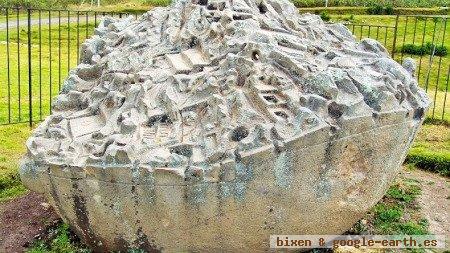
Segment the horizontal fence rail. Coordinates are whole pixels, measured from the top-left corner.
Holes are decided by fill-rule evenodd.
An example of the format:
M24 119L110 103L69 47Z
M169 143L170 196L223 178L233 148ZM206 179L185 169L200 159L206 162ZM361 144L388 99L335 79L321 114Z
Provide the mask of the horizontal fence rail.
M0 7L0 125L20 123L29 123L38 122L51 113L52 99L58 94L69 71L79 63L79 51L81 43L94 34L94 30L102 18L107 16L119 18L132 15L137 18L139 13L63 10L21 9ZM406 57L413 58L417 63L416 77L433 102L428 113L428 118L443 120L450 122L449 82L450 68L450 27L447 16L398 15L369 24L344 23L357 39L372 38L383 44L395 60L401 63Z

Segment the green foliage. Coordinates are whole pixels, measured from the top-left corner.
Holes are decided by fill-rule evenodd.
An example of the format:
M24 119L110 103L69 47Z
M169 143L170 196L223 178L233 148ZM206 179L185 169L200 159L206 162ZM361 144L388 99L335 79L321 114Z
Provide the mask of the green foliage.
M407 156L406 161L408 163L414 164L416 167L427 170L431 171L436 172L444 176L450 177L450 153L437 153L426 149L421 147L415 147L410 150Z
M326 22L330 21L331 18L327 11L324 11L320 13L320 16L322 20Z
M411 203L419 194L420 196L421 190L420 188L416 183L412 182L406 181L402 184L396 184L390 187L386 195L386 196L402 202L409 203Z
M450 121L449 121L445 119L444 120L430 117L428 117L424 120L424 124L433 125L443 125L447 127L450 127Z
M411 222L409 222L402 224L403 223L398 224L395 226L395 230L399 232L399 234L412 235L424 235L428 233L428 231L427 233L428 222L420 222L418 223L410 221Z
M380 4L377 3L371 6L367 9L367 14L372 15L382 15L384 12L384 7Z
M386 5L378 4L380 3L375 3L367 8L367 14L372 15L394 15L395 13L393 6L390 4Z
M394 14L394 9L392 5L388 4L390 5L385 6L385 7L384 11L386 15L394 15L395 13Z
M20 156L25 152L25 140L29 134L30 131L27 125L23 124L16 124L18 125L4 126L0 126L0 202L7 200L20 195L26 192L25 188L21 183L20 178L17 172L18 164Z
M171 0L143 0L145 4L148 4L154 6L168 6L171 2Z
M78 253L91 252L91 251L73 242L71 239L69 227L67 224L61 224L51 231L47 231L51 238L47 238L47 240L42 240L36 241L32 247L27 250L27 253Z
M333 6L329 7L300 7L299 11L302 13L306 13L306 12L318 14L325 10L331 15L345 15L349 14L358 15L367 15L369 7L361 7L363 6L357 7L347 6L343 7L337 6ZM387 5L385 12L389 15L397 14L402 15L449 15L449 8L416 8L394 7L391 5ZM419 16L418 20L421 18Z
M395 2L388 0L328 0L328 6L369 6L377 4L382 4L380 5L386 6L390 4L395 4L395 7L422 7L420 8L427 7L433 7L437 6L441 7L449 5L448 1L444 0L400 0ZM325 1L321 0L292 0L297 7L321 7L325 5Z
M447 56L448 52L448 50L446 46L442 45L437 45L430 43L432 42L428 42L423 45L422 44L418 45L412 44L406 44L402 46L400 51L403 53L407 54L416 55L422 56L428 54L428 55L432 55L434 51L434 56Z
M427 234L428 222L425 218L419 220L411 218L404 218L407 216L411 217L415 210L413 202L421 192L421 190L416 181L410 180L402 180L390 187L382 202L376 205L373 209L374 216L373 223L376 233L393 235L394 234L420 235Z
M380 223L391 222L395 222L399 221L403 214L403 208L396 206L392 207L388 207L384 204L379 204L375 206L375 213L376 215L375 224Z
M427 234L428 222L422 218L420 221L409 220L411 221L403 221L402 218L405 212L405 207L395 204L391 205L387 205L383 203L375 205L375 218L373 223L377 233L384 234L394 235L395 234L418 235L422 235Z

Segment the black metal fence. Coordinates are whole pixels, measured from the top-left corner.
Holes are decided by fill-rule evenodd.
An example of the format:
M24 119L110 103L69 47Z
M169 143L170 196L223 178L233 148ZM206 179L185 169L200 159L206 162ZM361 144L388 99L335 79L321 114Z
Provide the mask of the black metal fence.
M105 16L123 17L138 14L107 12L62 10L18 9L0 8L0 125L29 122L30 126L35 122L41 121L47 115L51 113L52 99L59 93L62 83L72 67L77 65L79 57L79 49L82 42L92 35L101 18ZM447 101L450 70L450 52L446 51L450 46L450 25L447 24L448 16L383 16L380 20L376 19L370 24L358 24L348 23L347 25L358 39L370 37L379 41L389 50L394 58L400 62L406 57L411 57L417 60L417 79L434 101L428 117L450 121L450 105Z
M130 15L137 17L138 14L111 12L27 9L5 8L0 7L0 125L28 122L31 126L33 122L42 121L45 116L51 113L52 100L59 92L65 77L69 74L70 69L78 64L79 54L79 49L84 40L92 35L101 18L106 16L123 17Z

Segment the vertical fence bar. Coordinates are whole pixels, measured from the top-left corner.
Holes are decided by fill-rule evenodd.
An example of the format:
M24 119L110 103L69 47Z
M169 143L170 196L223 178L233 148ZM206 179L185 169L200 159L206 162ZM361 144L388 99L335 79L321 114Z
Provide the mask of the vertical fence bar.
M7 56L7 75L8 95L8 123L11 123L11 86L10 67L10 47L9 28L9 10L10 9L6 8L6 36Z
M406 40L406 36L408 24L408 18L410 17L406 16L406 18L404 32L402 46L402 48L405 44ZM401 58L400 62L402 62L404 57L404 52L405 51L401 50Z
M80 22L80 14L78 10L77 12L77 64L79 64L79 56L80 40L80 30L79 28L80 24L79 20Z
M97 12L94 12L94 28L97 27Z
M48 14L48 23L49 33L48 31L49 37L48 36L49 45L49 112L51 115L52 109L52 44L51 25L51 12L49 9Z
M413 41L412 43L414 46L416 37L417 26L418 18L416 15L415 20L414 26Z
M430 74L433 62L433 60L435 52L435 39L437 23L439 23L435 21L434 24L432 40L432 42L431 44L433 48L431 55L430 53L429 64L429 68L427 72L425 87L425 91L427 92L428 90Z
M435 90L434 99L436 105L436 101L438 89L440 78L440 74L442 63L442 57L443 57L440 53L439 58L438 66L438 70ZM441 45L442 49L444 46L445 39L447 24L447 19L443 17L444 23L443 25L444 27ZM433 108L432 115L433 120L435 116L435 110L436 106L434 106Z
M385 33L384 44L386 48L387 46L387 42L388 32L388 28L386 25L385 29Z
M61 11L58 11L58 93L61 89L61 57L62 59L61 50Z
M89 34L88 30L89 28L89 12L86 12L85 15L86 15L85 18L86 27L85 30L86 34L85 35L85 40L88 38Z
M425 17L424 25L423 29L422 40L421 46L422 48L424 47L426 31L427 23L427 18ZM418 75L417 76L419 82L419 80L421 71L423 55L421 53L419 61Z
M38 12L39 24L39 120L42 120L42 34L41 17L41 11L39 8Z
M361 25L360 28L360 33L359 40L363 39L362 38L363 32L363 25Z
M21 68L20 61L20 29L19 12L19 8L17 8L16 11L16 22L17 28L16 26L17 36L17 62L18 74L17 78L18 84L18 110L19 122L21 122L21 79L21 75L20 66Z
M31 57L32 59L31 52L32 43L31 40L31 9L27 8L27 21L28 28L27 32L28 36L28 90L29 88L28 95L29 117L29 124L30 128L32 127L33 123L33 119L32 98L32 66Z
M398 16L397 14L394 28L393 49L392 47L391 57L394 58L396 49L397 37L398 28L399 18L399 14Z
M68 32L67 30L68 35L67 44L68 42L67 50L68 54L67 59L67 72L71 71L70 70L70 47L71 43L70 38L70 10L68 10L67 13L67 20Z
M446 104L447 97L449 85L450 73L450 65L449 63L447 74L446 83L446 87L444 95L443 109L442 112L442 120L444 120L444 119Z

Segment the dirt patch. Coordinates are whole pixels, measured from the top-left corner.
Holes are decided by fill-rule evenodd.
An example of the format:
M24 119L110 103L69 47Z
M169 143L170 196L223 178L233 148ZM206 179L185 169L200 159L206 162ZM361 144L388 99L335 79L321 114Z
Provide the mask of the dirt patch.
M436 174L420 170L412 170L410 171L403 171L402 175L406 178L414 179L418 181L422 190L422 194L418 198L418 202L422 214L429 222L429 231L431 234L444 235L450 235L450 212L449 208L450 204L450 179Z
M51 207L41 195L31 192L30 193L0 205L0 252L23 252L35 238L37 236L47 229L45 228L59 219L59 218Z

